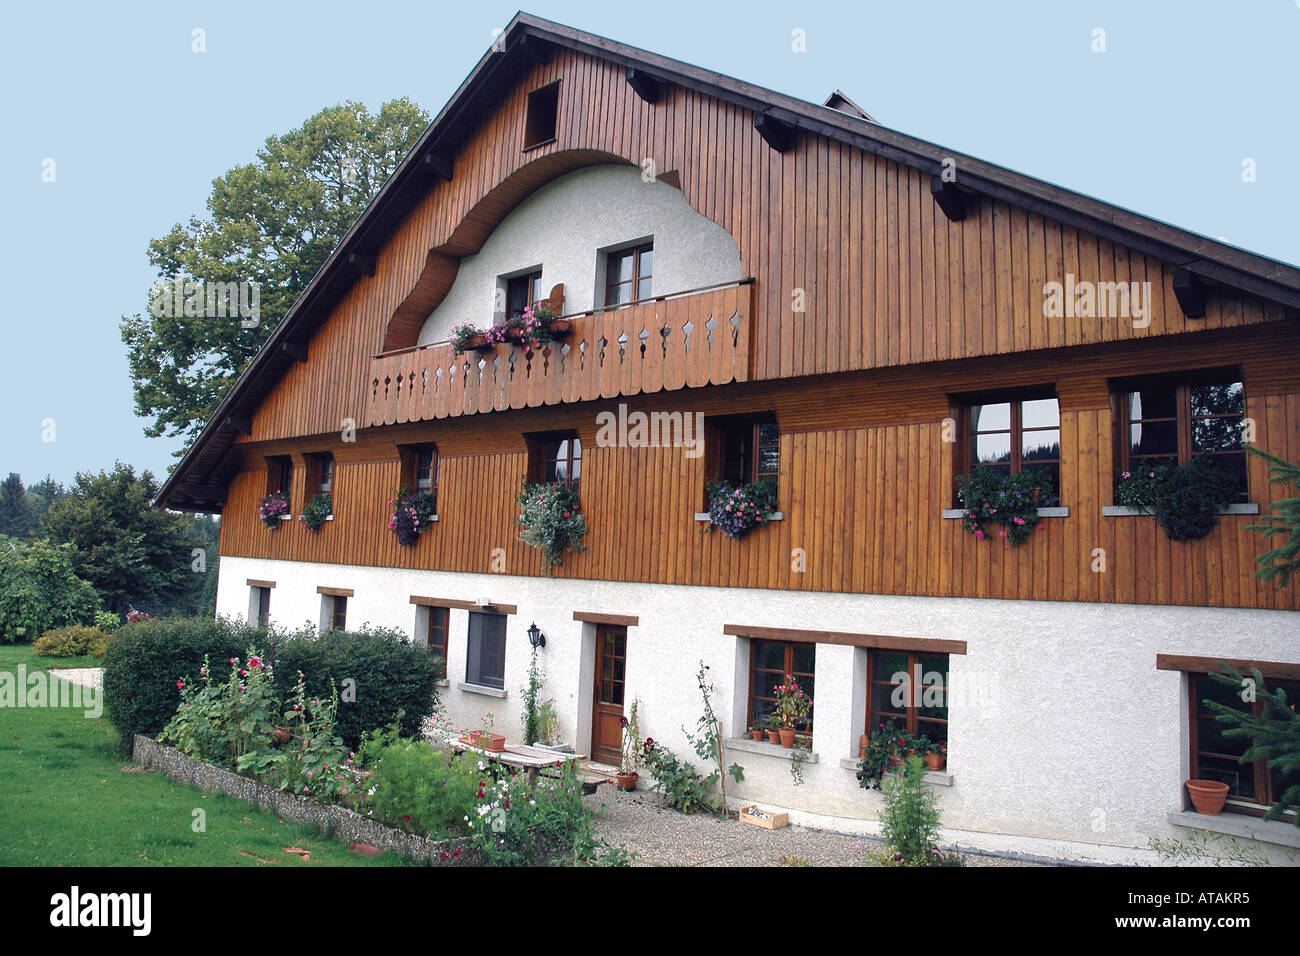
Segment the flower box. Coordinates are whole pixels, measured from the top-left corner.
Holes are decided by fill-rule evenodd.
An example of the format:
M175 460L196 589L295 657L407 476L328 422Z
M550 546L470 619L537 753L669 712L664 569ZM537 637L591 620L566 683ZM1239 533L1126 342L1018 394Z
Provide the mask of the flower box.
M788 826L789 822L788 814L784 812L774 812L764 811L756 806L751 806L740 809L739 821L770 830L780 829Z
M483 732L485 731L473 731L459 738L461 743L495 753L504 752L506 740L505 735Z

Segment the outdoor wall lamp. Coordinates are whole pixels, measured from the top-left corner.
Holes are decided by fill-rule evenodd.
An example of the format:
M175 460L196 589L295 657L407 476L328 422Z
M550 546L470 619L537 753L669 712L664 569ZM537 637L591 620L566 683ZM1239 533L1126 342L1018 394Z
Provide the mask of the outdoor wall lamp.
M533 648L545 647L546 643L546 639L544 634L534 621L530 626L527 632L530 643Z

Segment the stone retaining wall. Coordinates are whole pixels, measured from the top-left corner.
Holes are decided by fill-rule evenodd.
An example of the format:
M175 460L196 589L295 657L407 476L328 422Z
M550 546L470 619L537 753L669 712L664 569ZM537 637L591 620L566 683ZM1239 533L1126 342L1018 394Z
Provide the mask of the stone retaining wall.
M145 768L162 773L177 782L195 786L204 791L225 794L261 807L284 819L313 825L330 838L344 842L365 844L421 861L437 864L445 864L443 854L452 854L458 849L463 851L458 863L474 863L474 851L468 837L437 841L395 829L343 807L326 804L281 790L192 758L143 735L135 735L131 759Z

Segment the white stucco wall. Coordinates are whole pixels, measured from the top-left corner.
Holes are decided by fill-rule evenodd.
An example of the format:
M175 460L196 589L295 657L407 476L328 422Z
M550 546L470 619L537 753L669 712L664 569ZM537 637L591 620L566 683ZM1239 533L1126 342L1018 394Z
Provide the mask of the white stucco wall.
M1166 822L1166 813L1182 808L1181 785L1185 778L1186 696L1184 675L1155 669L1156 653L1300 662L1300 618L1289 612L1255 610L833 594L616 583L314 564L222 556L217 612L244 618L249 609L247 578L272 580L271 621L288 627L319 619L318 585L356 589L348 608L349 627L366 622L413 631L416 611L411 594L515 604L519 613L508 617L505 700L463 692L468 611L451 611L448 708L456 727L474 727L483 713L493 712L497 728L517 738L529 651L526 630L534 620L548 636L542 656L566 739L584 752L589 743L593 626L573 621L573 611L639 615L627 643L627 694L641 699L642 732L690 756L682 726L693 728L702 708L694 676L699 659L710 665L717 693L714 704L733 737L743 731L747 642L721 633L727 623L965 640L969 653L950 657L949 771L953 786L936 788L946 828L1093 844L1144 847L1152 835L1186 836ZM745 769L745 782L728 790L737 798L793 810L791 820L868 833L880 807L879 793L863 791L841 759L855 756L863 721L864 651L846 646L817 645L815 762L805 766L805 784L793 786L786 756L730 752Z
M639 166L605 165L574 171L539 189L505 217L477 253L463 258L451 290L425 322L418 338L419 345L447 340L451 328L467 319L482 328L492 324L498 278L542 268L542 287L547 294L556 283L564 283L566 314L604 305L604 249L654 239L653 289L656 296L743 278L737 244L725 229L696 212L678 189L656 181L644 182Z

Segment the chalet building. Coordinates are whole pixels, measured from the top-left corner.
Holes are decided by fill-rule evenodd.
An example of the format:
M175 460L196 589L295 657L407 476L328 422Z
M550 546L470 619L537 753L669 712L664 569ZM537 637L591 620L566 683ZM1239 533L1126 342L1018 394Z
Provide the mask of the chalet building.
M1258 819L1281 783L1266 767L1241 766L1200 702L1220 692L1203 677L1222 659L1258 665L1268 680L1300 690L1300 587L1261 582L1253 573L1267 542L1245 528L1286 493L1242 442L1300 461L1300 270L882 127L840 92L819 106L521 13L469 75L278 327L165 484L162 505L222 514L218 613L289 625L398 627L446 656L449 680L442 693L454 725L471 728L490 712L497 729L518 740L532 624L546 636L540 653L565 742L602 761L617 762L620 716L638 699L643 732L682 754L702 707L694 674L707 663L732 759L745 767L732 801L790 810L794 822L869 833L882 803L854 777L861 740L884 720L947 743L947 767L930 775L947 827L968 832L964 842L1112 858L1199 826L1242 835L1280 862L1297 852L1296 828ZM1212 452L1235 478L1234 498L1206 537L1174 542L1152 517L1118 505L1114 494L1123 471ZM1019 547L965 529L956 484L978 461L1043 477L1037 528ZM519 540L517 497L526 478L566 482L578 489L588 546L548 574L545 556ZM739 540L705 530L706 484L720 477L777 482L775 519ZM568 336L536 350L511 342L456 355L447 339L464 320L482 327L540 300L571 322ZM810 750L796 786L788 751L746 733L771 707L774 684L789 671L814 695ZM403 486L436 493L436 520L405 547L388 528L390 501ZM272 531L258 516L262 497L284 490L293 517L321 490L331 491L333 516L316 533L295 519ZM641 414L699 429L678 442L601 439L601 425ZM1198 776L1230 783L1228 812L1214 818L1193 813L1182 783ZM893 694L903 672L947 689L940 698Z

